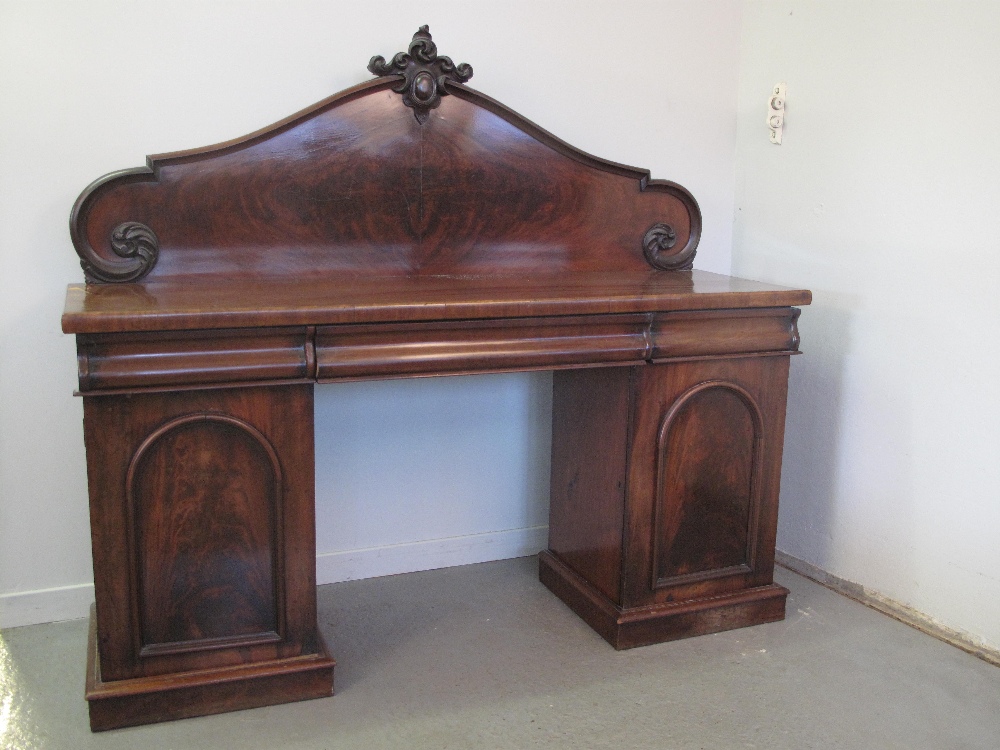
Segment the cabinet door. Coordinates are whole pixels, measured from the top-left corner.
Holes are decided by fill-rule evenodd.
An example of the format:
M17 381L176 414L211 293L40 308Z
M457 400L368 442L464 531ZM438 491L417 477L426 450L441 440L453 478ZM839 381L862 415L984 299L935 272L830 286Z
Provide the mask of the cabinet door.
M625 589L625 607L631 607L716 596L771 583L772 577L788 366L787 355L679 362L636 369L629 457Z
M316 653L313 433L312 385L298 385L88 397L85 402L85 428L91 500L91 522L102 678L106 681L267 661Z

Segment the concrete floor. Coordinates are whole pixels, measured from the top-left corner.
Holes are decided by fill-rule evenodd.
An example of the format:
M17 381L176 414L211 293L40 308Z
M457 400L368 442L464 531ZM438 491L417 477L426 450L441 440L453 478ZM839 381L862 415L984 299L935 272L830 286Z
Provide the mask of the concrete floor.
M338 662L334 698L95 734L89 732L83 692L85 620L6 630L0 639L0 745L5 749L164 748L408 748L705 748L935 749L1000 748L1000 669L780 568L776 579L791 589L786 621L617 653L537 582L535 558L519 559L319 587L320 622Z

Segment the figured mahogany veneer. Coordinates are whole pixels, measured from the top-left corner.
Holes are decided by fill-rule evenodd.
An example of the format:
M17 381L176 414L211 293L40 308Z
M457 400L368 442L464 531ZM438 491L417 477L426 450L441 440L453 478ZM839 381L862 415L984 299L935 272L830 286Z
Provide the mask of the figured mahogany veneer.
M798 351L797 306L810 303L810 293L690 270L700 234L701 212L687 190L638 170L582 153L466 85L473 69L440 56L425 26L406 51L368 64L377 77L257 133L214 147L149 158L147 167L111 174L86 188L74 207L69 229L88 282L69 286L62 330L77 335L79 391L83 397L96 595L85 692L94 731L332 694L334 667L316 623L313 424L314 382L554 369L550 539L540 558L540 579L618 649L781 619L787 592L772 580L788 361Z
M648 172L584 155L480 93L456 84L424 123L417 122L390 87L399 80L392 76L357 86L264 131L213 148L149 157L148 167L116 173L95 182L81 196L73 210L70 227L85 270L93 280L157 280L204 276L251 281L327 276L373 276L531 274L543 268L553 272L649 270L642 243L647 230L666 221L676 235L671 252L656 253L657 258L693 255L700 230L700 212L689 192L670 182L650 180ZM122 227L133 228L133 243L116 238Z

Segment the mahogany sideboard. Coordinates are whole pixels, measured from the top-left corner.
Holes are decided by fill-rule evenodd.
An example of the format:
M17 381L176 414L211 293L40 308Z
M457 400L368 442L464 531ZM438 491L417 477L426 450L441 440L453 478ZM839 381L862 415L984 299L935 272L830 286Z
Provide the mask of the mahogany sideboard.
M682 186L583 153L465 84L473 70L439 55L425 26L402 54L369 62L375 77L257 133L209 148L150 157L146 167L113 173L87 187L72 210L70 227L87 283L70 285L62 326L76 337L87 456L96 601L92 615L86 693L94 731L329 695L335 667L317 627L315 575L313 383L345 380L554 369L550 543L539 559L541 581L617 649L782 619L787 591L772 580L789 356L798 352L797 307L810 302L810 293L691 270L702 223L698 204Z

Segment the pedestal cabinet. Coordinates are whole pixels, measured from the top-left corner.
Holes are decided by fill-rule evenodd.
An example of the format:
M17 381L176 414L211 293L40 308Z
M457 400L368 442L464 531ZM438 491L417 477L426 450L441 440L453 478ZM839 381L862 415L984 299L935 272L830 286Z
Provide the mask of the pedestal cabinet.
M91 501L91 521L97 615L92 622L87 691L94 729L330 695L334 662L328 655L317 628L316 609L312 384L88 396L83 403Z
M774 545L789 357L768 356L689 360L641 367L557 372L554 376L553 458L549 550L540 556L541 579L616 648L626 648L783 618L786 589L773 583Z

